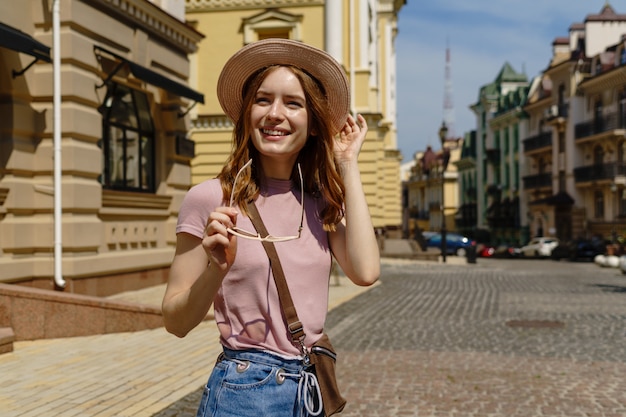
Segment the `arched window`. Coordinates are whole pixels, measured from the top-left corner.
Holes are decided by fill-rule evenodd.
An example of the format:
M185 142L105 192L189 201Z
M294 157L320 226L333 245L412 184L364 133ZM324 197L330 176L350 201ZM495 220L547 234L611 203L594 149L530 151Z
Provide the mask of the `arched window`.
M604 123L603 118L603 108L602 101L598 98L594 104L594 133L599 133L603 131L603 127Z
M596 190L594 193L594 217L597 219L602 219L604 216L604 196L601 190Z
M618 118L619 128L626 128L626 89L622 89L619 93L618 100Z
M155 182L154 127L146 94L117 83L109 83L107 93L103 104L99 109L103 116L103 140L102 144L104 161L104 172L100 179L104 188L133 191L155 192Z

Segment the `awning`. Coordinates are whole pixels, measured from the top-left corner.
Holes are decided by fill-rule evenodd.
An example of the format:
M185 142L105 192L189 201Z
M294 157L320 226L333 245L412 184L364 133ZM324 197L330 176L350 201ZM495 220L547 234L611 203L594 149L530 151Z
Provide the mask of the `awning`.
M0 22L0 46L9 49L27 54L47 62L51 62L50 53L50 47L47 46L37 41L29 35L3 23Z
M150 69L133 62L106 49L98 46L94 46L95 51L101 51L119 60L121 64L127 65L130 71L135 77L140 79L147 83L163 89L173 94L190 99L196 102L204 103L204 95L184 85L166 77ZM118 65L115 71L109 74L106 81L113 77L122 65Z

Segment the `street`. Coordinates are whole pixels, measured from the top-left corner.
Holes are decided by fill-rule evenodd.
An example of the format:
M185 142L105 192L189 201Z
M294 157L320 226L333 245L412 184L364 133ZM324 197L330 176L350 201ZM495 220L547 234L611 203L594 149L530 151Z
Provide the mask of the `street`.
M617 269L601 268L591 263L556 262L551 260L479 259L477 264L441 264L404 261L386 261L383 266L381 284L330 311L326 327L339 354L338 379L349 402L341 416L465 416L472 417L589 416L624 417L626 413L626 277ZM200 393L194 393L159 413L157 417L193 415Z

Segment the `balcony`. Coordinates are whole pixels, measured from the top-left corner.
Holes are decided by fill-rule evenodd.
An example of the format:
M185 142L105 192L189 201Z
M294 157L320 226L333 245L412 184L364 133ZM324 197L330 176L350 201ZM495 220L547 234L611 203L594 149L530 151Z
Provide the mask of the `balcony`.
M523 141L524 152L528 152L543 148L548 148L552 146L552 132L543 132L538 135L534 136L528 138Z
M564 119L568 117L568 103L562 103L560 104L555 104L546 109L545 114L545 119L549 122L555 119Z
M487 149L485 153L486 153L487 160L492 164L499 164L500 160L500 149L495 148L497 149Z
M410 209L409 214L410 218L414 219L423 220L428 220L430 216L430 215L429 211L425 210L421 210L416 207L414 207Z
M429 205L429 211L432 212L437 212L441 211L441 203L439 202L430 202Z
M531 175L523 177L523 183L524 189L535 189L548 187L552 187L552 182L551 173L543 173L541 174Z
M626 175L626 164L622 163L612 162L614 163L599 164L575 168L574 173L575 183L581 183L602 180L612 180L617 176L622 176Z
M502 191L502 186L499 184L492 184L487 187L487 194L492 195L499 195Z
M626 115L614 112L592 120L580 123L575 125L575 139L577 140L598 134L618 129L626 129Z

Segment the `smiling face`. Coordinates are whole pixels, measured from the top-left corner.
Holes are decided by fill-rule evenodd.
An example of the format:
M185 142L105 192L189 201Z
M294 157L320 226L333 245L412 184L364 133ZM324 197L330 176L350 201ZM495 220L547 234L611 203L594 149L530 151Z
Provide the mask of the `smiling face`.
M276 176L267 172L270 166L279 166L292 167L296 160L299 152L304 146L309 135L309 120L310 116L303 87L295 74L289 69L285 67L278 67L267 74L257 91L250 110L250 119L252 131L251 138L255 147L259 152L264 169L270 176Z

